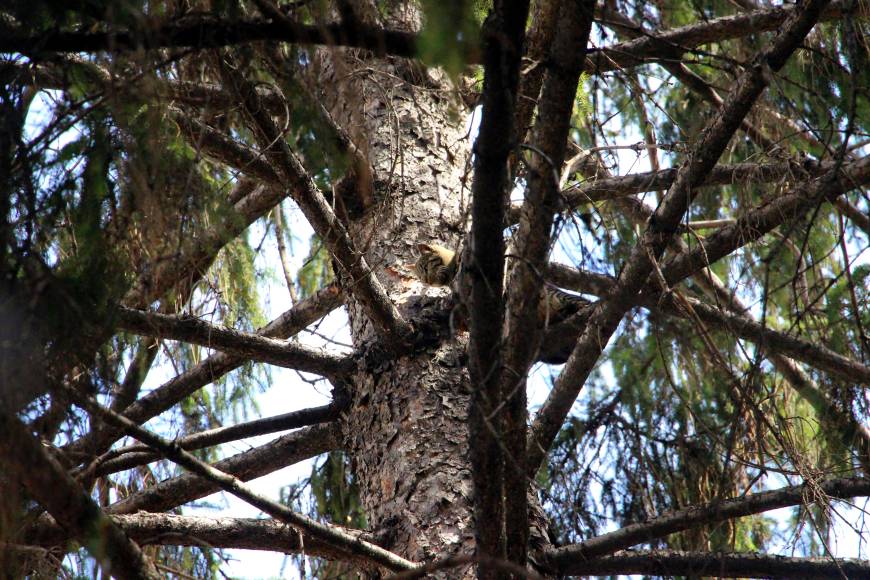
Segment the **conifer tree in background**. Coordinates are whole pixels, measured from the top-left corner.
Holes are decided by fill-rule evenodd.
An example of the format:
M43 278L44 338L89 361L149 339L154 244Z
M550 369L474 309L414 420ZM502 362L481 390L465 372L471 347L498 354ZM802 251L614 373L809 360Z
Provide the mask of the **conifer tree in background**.
M855 0L790 4L590 1L476 2L385 1L58 2L30 0L1 8L0 248L0 568L14 576L111 575L121 578L222 577L227 548L247 548L295 555L302 574L318 577L376 576L396 572L487 578L622 574L763 577L870 577L870 561L838 557L831 542L837 528L867 532L858 508L870 494L870 306L870 197L870 74L867 5ZM271 366L309 373L331 389L331 404L277 416L254 403L261 389L293 389L270 381ZM266 242L275 235L292 308L268 321L255 258ZM424 285L413 273L420 243L461 251L461 265L449 288ZM352 348L314 348L293 338L338 308L346 311ZM193 516L188 508L217 491L232 493L264 512L263 519ZM245 482L311 458L318 458L308 483L256 494ZM307 261L294 271L288 215L301 216L314 231ZM557 287L584 295L564 321L540 299ZM272 439L240 450L238 442L267 433ZM765 514L785 506L794 516L785 523ZM543 405L528 401L546 383Z

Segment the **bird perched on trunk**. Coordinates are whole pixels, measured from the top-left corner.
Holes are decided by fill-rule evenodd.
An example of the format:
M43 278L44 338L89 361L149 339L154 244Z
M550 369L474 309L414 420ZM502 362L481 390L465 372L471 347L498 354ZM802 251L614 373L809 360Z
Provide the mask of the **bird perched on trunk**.
M420 254L415 264L415 271L419 279L424 283L431 286L448 286L457 273L459 265L459 254L445 247L435 244L418 243L417 248Z
M420 254L415 264L415 273L422 282L431 286L449 286L458 272L460 263L460 254L437 244L418 243L417 248ZM584 299L570 294L548 285L544 289L542 298L538 304L538 319L542 325L552 325L562 321L576 313L583 307L590 303Z

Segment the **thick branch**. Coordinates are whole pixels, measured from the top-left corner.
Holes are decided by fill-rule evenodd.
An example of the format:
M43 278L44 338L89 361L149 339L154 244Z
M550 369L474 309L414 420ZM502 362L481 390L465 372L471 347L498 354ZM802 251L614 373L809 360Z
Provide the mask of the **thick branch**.
M404 31L374 28L356 22L352 31L341 24L308 25L294 22L289 28L284 22L260 19L252 20L227 19L199 14L178 19L171 23L143 20L140 30L80 31L48 30L35 35L24 29L6 26L0 38L0 52L31 54L42 52L74 53L167 48L214 48L265 40L272 40L301 44L318 44L355 47L371 50L376 54L412 57L416 55L416 35ZM469 47L469 57L474 58L473 47Z
M112 520L132 538L145 545L208 546L218 548L231 548L302 554L334 560L349 561L361 567L371 567L370 561L357 556L353 556L305 533L300 535L299 531L277 520L271 519L233 518L224 517L216 518L140 512L135 514L110 516ZM360 535L354 530L344 530L345 534Z
M747 34L778 30L801 9L803 5L799 4L794 6L787 6L749 12L713 19L697 24L693 24L604 48L589 56L584 70L591 73L600 73L665 59L675 61L679 60L683 53L704 44L746 36ZM835 20L842 17L846 8L850 3L845 0L832 2L817 18L821 21ZM866 13L866 7L862 10Z
M814 25L822 8L828 3L824 0L811 0L801 5L772 45L761 52L742 76L719 112L706 127L698 144L678 171L673 184L653 216L643 237L633 251L621 273L617 284L606 299L599 302L560 376L534 422L529 443L530 461L528 466L530 476L536 472L595 363L652 270L655 261L659 260L695 195L695 189L708 175L741 122L769 81L771 71L778 71Z
M331 421L337 419L342 409L339 405L334 403L319 407L306 409L243 423L200 432L175 440L174 444L185 450L193 450L250 437L294 429ZM148 447L143 445L131 445L117 449L113 449L100 458L97 466L92 473L97 476L106 475L158 460L161 456L150 451Z
M663 170L637 173L585 181L562 190L561 197L564 205L568 208L577 208L589 203L624 198L640 193L667 189L672 185L677 172L676 167ZM763 183L780 181L785 178L798 179L806 177L818 177L834 168L834 162L817 163L807 163L798 167L792 163L782 162L767 164L745 163L729 165L717 165L697 187L702 187L743 183ZM508 221L512 224L519 223L521 204L512 204L508 212ZM844 169L852 166L852 163L844 165Z
M124 330L142 335L182 341L220 350L244 358L287 368L313 373L332 378L339 378L353 369L354 363L351 357L335 355L290 342L213 325L193 317L166 315L120 307L117 314L119 327Z
M79 395L69 388L65 392L80 406L93 415L130 435L179 465L189 470L199 478L243 500L276 518L293 526L302 532L345 551L368 558L374 562L393 570L405 570L414 568L415 564L375 545L348 534L339 528L324 524L289 509L286 505L257 494L253 489L237 478L200 460L171 441L163 438L139 426L120 415L101 406L91 397Z
M576 0L560 3L556 30L549 54L549 65L544 77L538 114L531 138L532 147L527 155L528 185L518 230L515 236L508 285L508 305L503 336L503 369L500 374L502 397L507 401L504 436L505 444L510 456L505 465L505 479L506 517L509 543L525 548L528 533L526 457L528 413L526 377L538 348L540 339L539 308L543 285L542 274L550 248L554 218L559 206L559 188L558 169L562 166L586 47L588 43L594 11L594 1ZM525 559L515 559L509 551L509 560L525 565Z
M224 133L204 124L194 117L182 111L176 111L174 119L192 147L198 151L202 150L210 157L242 172L249 178L256 178L262 182L270 184L272 189L283 191L280 178L262 155L250 147L235 140Z
M237 368L247 360L243 357L224 353L217 353L159 387L130 405L125 411L125 416L133 421L141 424L173 406L179 401L204 386ZM340 305L342 301L342 295L337 286L330 285L285 312L258 331L260 336L279 338L286 338L299 332ZM95 453L103 453L120 434L117 430L108 428L104 430L95 430L63 449L69 455L76 457L82 455L86 458Z
M766 351L778 352L850 381L856 380L870 384L870 367L839 354L822 345L818 345L802 338L769 328L743 315L730 313L691 298L684 298L702 321L720 330L757 343ZM549 278L560 286L580 292L606 296L616 282L615 278L609 276L580 271L556 264L551 264L548 270ZM684 318L692 319L673 295L662 298L661 293L643 293L637 303L652 311L661 311ZM561 348L564 341L551 334L550 344Z
M476 444L471 446L470 454L475 492L476 548L481 555L504 559L506 547L504 524L504 470L502 418L495 413L501 403L499 350L504 310L502 295L504 255L503 225L505 200L509 182L507 170L508 158L516 143L514 120L520 61L529 0L516 2L496 2L483 28L484 79L481 126L475 144L474 180L472 187L472 243L467 245L461 280L469 314L469 371L472 381L479 385L473 392L469 413L469 434ZM479 578L496 578L492 571L480 568Z
M403 31L377 28L355 23L352 31L340 23L314 26L295 23L291 26L269 20L237 20L198 15L167 24L144 21L143 31L122 30L109 32L63 31L49 31L34 35L25 30L7 26L0 37L0 51L27 54L44 51L70 53L165 48L213 48L264 40L274 40L291 43L354 47L368 49L379 55L414 57L416 53L417 35ZM683 27L601 49L590 57L585 68L589 72L603 72L665 58L676 59L684 52L699 45L778 29L796 9L790 6L743 13ZM821 15L820 20L827 21L842 17L847 0L840 0L831 4ZM477 47L465 45L466 62L477 63L482 59Z
M526 40L526 52L523 59L531 64L522 73L517 94L515 121L518 143L524 142L533 116L543 82L545 69L544 63L549 53L556 27L560 4L559 0L538 0L533 3L531 18Z
M612 556L586 561L581 557L563 557L557 561L544 560L552 573L562 575L566 574L587 576L636 574L670 576L709 576L722 577L793 578L826 580L833 578L870 578L870 562L856 559L801 558L751 553L724 553L692 552L665 550L620 551Z
M246 481L257 478L282 468L336 449L340 443L340 431L335 424L325 424L301 429L278 438L266 444L215 462L214 468ZM106 509L112 514L131 513L139 510L150 511L165 511L214 493L221 489L218 485L192 474L184 474L161 482L123 499Z
M841 198L834 201L837 208L865 233L870 238L870 217L864 213L854 205L850 204L847 200Z
M0 445L4 466L4 479L9 478L24 485L30 495L38 502L105 567L106 571L120 578L158 580L160 576L151 561L146 558L136 543L132 541L115 525L48 451L47 447L34 437L17 418L4 412L0 414Z
M821 494L835 498L847 498L870 495L870 477L832 479L816 485L802 484L726 500L712 502L661 515L646 522L631 524L609 533L572 545L549 551L545 559L555 562L563 558L570 560L577 558L592 559L617 552L635 545L651 542L669 535L700 525L709 525L717 522L786 507L805 504Z
M286 193L275 188L258 187L235 203L233 207L235 211L226 212L221 222L205 231L199 232L193 244L184 248L182 254L171 259L162 259L150 269L142 273L124 299L124 304L133 308L142 308L161 297L181 280L190 277L194 273L199 277L207 270L221 248L244 231L247 227L286 197Z

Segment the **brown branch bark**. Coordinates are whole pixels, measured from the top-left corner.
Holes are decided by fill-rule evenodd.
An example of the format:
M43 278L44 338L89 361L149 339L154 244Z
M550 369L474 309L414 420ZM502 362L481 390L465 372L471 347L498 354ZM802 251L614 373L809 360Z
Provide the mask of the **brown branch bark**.
M718 108L723 102L717 91L699 75L690 70L684 63L665 60L660 65L676 77L687 87ZM616 24L618 30L631 38L644 37L650 37L650 33L630 19L615 11L607 10L604 15L605 20L612 24ZM767 137L756 127L748 119L744 118L741 123L741 129L758 145L766 150L778 149L776 142Z
M804 484L748 495L744 497L711 502L665 514L644 522L631 524L609 533L598 536L574 545L557 548L545 554L544 560L555 563L561 559L572 560L576 558L589 560L617 552L635 545L651 542L669 535L701 524L705 525L738 517L761 513L779 508L805 504L821 494L834 498L846 498L870 495L870 477L832 479L816 484Z
M781 341L775 340L765 341L763 335L771 330L753 322L746 313L746 309L734 295L726 290L715 276L709 270L703 269L694 273L704 291L735 314L729 315L716 309L712 321L708 316L705 321L727 332L732 332L732 327L722 325L722 315L729 318L733 316L739 325L753 325L754 337L750 334L743 334L744 338L755 340L768 354L769 359L788 382L814 409L824 429L832 429L845 446L854 447L858 461L866 473L870 464L870 431L850 414L839 406L793 361L782 354L778 349ZM552 351L544 353L547 361L566 360L561 352L569 351L575 340L571 335L582 327L584 321L581 317L560 329L554 328L545 343ZM582 291L602 295L611 282L609 277L585 273L572 276L590 288ZM653 214L653 210L640 202L631 205L631 218L637 222L644 222ZM674 308L675 304L671 296L669 313L691 318L700 315L693 307L691 314L680 307ZM571 277L570 268L551 267L550 274L560 278ZM688 252L686 244L678 237L671 241L679 255ZM816 346L801 340L801 349L791 351L791 355L801 359L800 350L809 347L817 350ZM646 296L644 306L654 310L658 308L659 300ZM826 350L819 358L836 359L841 356ZM853 380L851 367L844 377L848 382ZM855 363L847 360L847 369ZM708 309L708 305L701 305L700 310ZM560 285L568 281L564 280L555 282ZM789 339L795 338L785 335Z
M207 430L175 440L174 444L185 450L194 450L255 436L269 434L333 421L337 419L342 409L340 405L334 403L320 407L305 409L230 426ZM147 446L137 444L111 450L93 463L93 475L98 477L125 470L161 459L161 455L153 453Z
M260 187L240 199L233 207L234 211L226 212L221 222L205 231L199 233L194 243L184 248L181 254L170 259L163 259L149 269L140 274L133 286L124 298L123 303L131 308L143 308L155 300L160 298L183 279L192 278L199 279L206 271L221 248L244 231L249 225L269 211L285 197L286 193L275 188Z
M242 172L249 178L255 178L270 185L270 189L283 190L280 178L264 157L252 148L233 139L224 133L213 128L186 114L182 111L177 111L174 120L191 145L195 150L204 152L206 155Z
M662 266L663 275L669 286L729 254L738 248L758 239L779 225L801 219L807 212L818 204L829 201L858 186L870 183L870 157L865 157L855 162L843 165L839 171L831 171L777 198L739 218L735 224L717 230L704 240L704 244L685 254L676 256Z
M701 320L715 328L759 344L764 350L780 353L850 381L856 380L870 384L870 367L835 352L823 345L819 345L802 338L769 328L743 315L726 312L708 304L686 297L687 301ZM548 268L549 279L559 286L580 292L606 296L616 283L616 279L606 275L585 272L557 264L550 264ZM684 318L690 318L676 299L670 295L663 298L660 293L643 293L636 303L652 311L659 311ZM553 347L564 348L564 342L555 334L549 334Z
M76 538L109 573L120 578L158 580L160 576L151 561L145 557L138 545L127 537L104 513L48 451L47 447L34 437L16 417L3 411L0 415L0 444L4 465L4 479L9 478L25 487L30 495L50 513L52 517L64 527L70 535Z
M167 315L119 307L117 314L119 327L126 331L146 336L182 341L220 350L246 359L325 376L333 380L339 380L355 368L355 364L350 356L336 355L290 342L213 325L194 317Z
M209 155L242 171L249 176L256 176L269 183L277 184L279 178L263 156L245 145L183 113L179 112L174 118L194 146L202 147ZM312 95L306 93L311 108L318 114L320 122L332 132L338 153L349 157L360 188L371 189L374 171L363 150L356 145L344 127L338 124L322 103ZM157 88L166 96L190 105L237 106L236 97L219 86L168 82ZM255 87L261 102L272 114L283 115L288 107L285 97L270 88ZM364 197L370 197L371 191L366 191Z
M224 353L217 353L157 388L133 403L125 411L125 416L133 421L141 424L173 406L179 401L204 386L237 368L247 360L243 357ZM331 285L319 291L314 295L304 300L259 330L258 334L265 337L286 338L299 332L340 305L343 297L337 286ZM107 428L103 430L92 430L89 434L61 449L65 454L75 460L90 458L92 454L103 453L120 434L116 429Z
M82 395L71 389L64 389L65 393L78 405L100 420L120 429L179 465L186 468L200 480L231 494L262 510L273 517L293 526L302 532L352 554L364 557L391 570L406 570L415 568L415 564L358 537L347 534L339 528L324 524L296 512L283 504L260 495L237 478L200 460L171 441L154 434L120 415L100 405L91 397Z
M337 425L325 424L301 429L278 438L269 443L216 462L213 467L244 481L248 481L301 461L340 448L340 433ZM107 508L107 512L114 514L132 513L139 510L148 511L165 511L219 491L219 486L196 475L188 473L161 482L116 502Z
M741 122L769 82L770 72L779 70L813 26L827 1L809 1L796 10L773 44L759 54L743 75L719 112L706 127L698 144L678 171L673 184L651 219L642 239L635 248L622 271L616 286L606 299L598 303L566 366L533 423L529 446L530 459L528 467L530 476L536 472L595 363L654 266L654 262L659 260L694 196L694 188L700 184L713 167Z
M283 436L263 445L216 462L214 467L245 481L266 475L282 468L339 448L340 444L340 431L334 423L304 428ZM219 491L218 487L189 473L168 479L125 498L107 508L108 513L118 515L142 511L153 512L169 510ZM28 538L38 538L34 542L42 544L55 544L63 542L68 535L64 535L50 522L41 520L27 532ZM113 431L124 432L120 428L114 427Z
M716 553L663 550L640 550L620 552L611 556L590 560L564 557L551 565L551 571L556 574L585 575L612 575L637 574L671 576L694 576L780 578L794 578L826 580L833 578L870 578L870 562L856 559L801 558L753 553Z
M505 527L504 485L505 469L503 417L497 411L501 404L499 347L504 316L503 289L504 250L503 229L506 193L509 187L508 158L515 148L517 135L514 120L520 61L528 11L528 0L517 2L496 2L487 19L482 32L485 77L482 98L483 108L479 133L475 143L471 244L467 244L460 282L469 315L469 372L472 382L478 385L473 391L469 411L468 425L471 441L470 455L475 493L474 505L476 550L479 555L505 559L508 548ZM497 578L493 571L482 568L478 570L478 578ZM525 545L518 555L525 558Z

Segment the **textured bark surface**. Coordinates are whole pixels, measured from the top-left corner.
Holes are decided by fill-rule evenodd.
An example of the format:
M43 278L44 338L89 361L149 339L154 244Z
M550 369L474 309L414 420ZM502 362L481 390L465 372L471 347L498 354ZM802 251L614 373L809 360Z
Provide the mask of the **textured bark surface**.
M352 459L370 531L388 549L415 562L473 551L471 499L472 488L468 456L467 411L469 403L469 383L463 360L465 346L461 337L393 359L371 347L379 339L359 303L352 299L347 303L354 347L369 351L351 385L351 405L343 421L344 444ZM424 73L403 63L366 61L353 51L320 51L316 86L333 89L318 96L337 123L350 128L358 147L366 150L375 174L373 201L350 234L405 319L419 328L423 319L441 311L448 290L429 288L406 276L416 257L416 242L423 240L456 249L465 227L464 211L468 195L463 186L469 146L463 120L468 114L449 82L436 72ZM394 16L393 20L410 29L416 26L414 13ZM354 281L343 280L351 288Z

